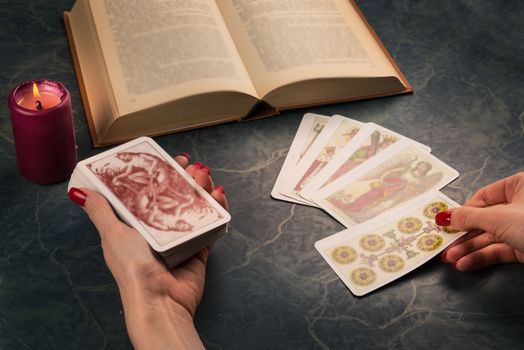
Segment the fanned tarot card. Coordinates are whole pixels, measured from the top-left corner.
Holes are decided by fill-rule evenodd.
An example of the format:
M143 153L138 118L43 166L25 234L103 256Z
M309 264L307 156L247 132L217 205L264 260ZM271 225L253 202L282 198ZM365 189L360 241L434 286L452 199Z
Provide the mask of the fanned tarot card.
M281 194L287 197L301 201L305 200L299 194L300 190L320 171L326 166L337 153L340 150L357 134L364 124L358 121L348 118L340 116L333 116L325 127L321 138L319 138L313 143L308 151L289 175L284 185L280 188Z
M81 186L87 187L99 192L106 197L122 220L138 230L155 250L161 252L166 250L225 224L230 220L230 215L201 187L159 146L150 138L142 137L80 162L72 177L69 187L74 186L76 181Z
M302 204L306 204L303 200L289 198L280 194L280 188L285 181L287 176L292 173L297 164L315 141L317 140L323 131L330 117L311 113L306 113L303 117L299 127L292 142L283 165L272 190L271 195L273 198Z
M424 151L416 144L411 141L401 140L396 143L383 152L382 156L369 161L365 166L359 167L347 173L326 187L313 197L314 201L344 225L349 227L371 219L407 201L415 198L425 193L438 190L452 181L458 176L458 172L432 155Z
M435 224L434 218L437 213L460 205L455 202L440 192L433 192L426 195L411 206L404 206L388 214L330 236L315 243L315 247L330 266L354 295L361 296L385 285L393 281L420 266L438 254L457 239L466 233L439 226Z
M382 127L374 123L367 123L351 141L333 158L331 162L324 167L300 192L300 196L311 201L313 195L320 189L331 183L348 172L363 164L367 161L381 154L386 149L400 140L409 139L388 129ZM431 149L423 144L417 143L424 151L429 153Z

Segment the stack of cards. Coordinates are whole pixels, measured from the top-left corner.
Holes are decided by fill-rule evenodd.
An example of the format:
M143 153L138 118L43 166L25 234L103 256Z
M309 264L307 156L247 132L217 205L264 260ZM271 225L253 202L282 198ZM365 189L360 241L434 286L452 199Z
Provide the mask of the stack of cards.
M316 247L354 294L363 295L391 281L421 265L464 233L455 232L445 237L438 233L442 231L432 223L437 209L442 210L458 205L438 191L459 176L458 172L431 154L429 147L373 123L364 123L338 115L330 117L314 114L306 114L301 123L272 192L273 198L322 208L349 229L317 242ZM414 225L419 229L402 235L392 228L399 226L403 219L408 220L406 226ZM428 235L439 242L434 244L434 249L421 249ZM424 216L414 209L427 208L431 205L432 213ZM366 250L372 240L380 249ZM397 264L389 269L389 264Z
M193 255L227 232L227 224L230 220L230 215L201 187L157 144L151 138L143 137L129 142L79 162L73 173L68 187L83 187L91 189L104 195L120 218L140 233L154 250L160 255L168 267L171 268Z

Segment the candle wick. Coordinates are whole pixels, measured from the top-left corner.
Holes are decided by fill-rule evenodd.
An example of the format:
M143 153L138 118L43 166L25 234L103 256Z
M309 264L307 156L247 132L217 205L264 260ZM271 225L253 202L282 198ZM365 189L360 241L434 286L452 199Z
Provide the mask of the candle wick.
M38 100L34 103L36 103L36 106L37 110L43 110L43 107L41 101Z

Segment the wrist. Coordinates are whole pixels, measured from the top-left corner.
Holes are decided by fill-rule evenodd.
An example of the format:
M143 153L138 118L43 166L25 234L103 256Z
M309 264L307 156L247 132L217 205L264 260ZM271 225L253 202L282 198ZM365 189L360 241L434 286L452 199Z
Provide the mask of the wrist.
M176 302L168 296L156 293L151 293L147 287L141 286L137 283L120 285L119 286L120 293L124 310L125 320L129 336L133 344L136 349L149 348L161 349L164 348L204 348L194 326L193 317L186 308Z

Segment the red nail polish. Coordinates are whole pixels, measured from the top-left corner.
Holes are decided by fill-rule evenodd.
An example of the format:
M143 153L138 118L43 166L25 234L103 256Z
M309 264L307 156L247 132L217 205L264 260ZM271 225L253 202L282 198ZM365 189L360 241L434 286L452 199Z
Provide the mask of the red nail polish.
M199 162L195 162L193 165L197 167L199 169L203 168L201 167L204 166L203 164Z
M190 157L188 153L184 152L183 152L179 154L179 156L183 156L184 157L189 161L190 159Z
M87 196L86 193L77 188L73 187L68 191L68 197L74 202L78 205L82 206L83 207L86 201Z
M209 176L210 174L211 176L211 173L209 167L205 166L207 165L202 165L201 169L206 170Z
M436 224L440 226L449 226L451 223L451 211L447 210L448 211L443 211L436 214L435 219Z
M445 251L441 254L440 258L442 262L447 263L449 262L446 259L447 251Z
M223 195L225 192L225 191L223 187L219 185L220 186L216 186L215 189L215 190L219 190Z

